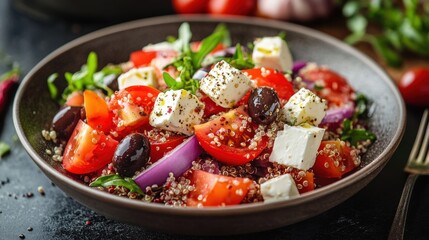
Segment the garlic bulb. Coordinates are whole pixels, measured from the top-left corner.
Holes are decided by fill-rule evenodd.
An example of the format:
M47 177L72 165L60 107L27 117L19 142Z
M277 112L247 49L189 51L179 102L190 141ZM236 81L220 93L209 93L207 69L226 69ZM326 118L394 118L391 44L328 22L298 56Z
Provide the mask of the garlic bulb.
M264 17L272 18L282 20L308 21L316 19L322 17L328 16L335 6L335 0L258 0L258 5L257 14Z

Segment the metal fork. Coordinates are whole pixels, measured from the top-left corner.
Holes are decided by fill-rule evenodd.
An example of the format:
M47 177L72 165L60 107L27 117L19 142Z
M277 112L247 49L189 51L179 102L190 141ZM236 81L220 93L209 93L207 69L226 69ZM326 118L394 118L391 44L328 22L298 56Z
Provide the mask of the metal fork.
M423 114L415 141L413 147L409 156L408 162L404 169L404 171L409 173L409 175L404 186L400 201L392 224L388 239L391 240L402 240L404 235L404 231L405 227L409 201L410 201L411 195L415 182L419 175L429 175L429 154L427 151L429 140L429 123L427 123L428 119L428 109L426 109Z

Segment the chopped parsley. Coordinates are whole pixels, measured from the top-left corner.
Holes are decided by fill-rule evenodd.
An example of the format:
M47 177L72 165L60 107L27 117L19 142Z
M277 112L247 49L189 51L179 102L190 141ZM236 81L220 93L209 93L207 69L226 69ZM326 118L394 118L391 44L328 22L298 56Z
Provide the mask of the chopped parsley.
M350 119L345 119L343 122L343 132L341 135L341 140L345 141L349 141L352 146L356 146L360 141L364 141L368 140L375 141L376 139L376 135L370 131L362 128L354 128L353 123Z

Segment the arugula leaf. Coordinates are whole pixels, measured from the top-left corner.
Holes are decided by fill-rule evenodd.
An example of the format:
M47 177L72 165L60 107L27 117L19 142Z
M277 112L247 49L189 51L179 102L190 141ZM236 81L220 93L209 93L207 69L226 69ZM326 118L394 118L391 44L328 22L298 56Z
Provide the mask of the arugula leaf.
M105 84L104 79L113 75L117 76L123 72L121 67L112 65L108 65L101 70L97 72L98 64L98 58L96 52L90 52L88 56L86 64L82 66L80 70L74 73L68 72L64 73L64 77L67 82L67 86L64 90L60 99L60 103L64 103L69 95L75 91L82 91L86 89L101 89L105 91L109 96L113 94L113 91ZM58 73L54 73L48 77L47 82L48 88L52 99L57 100L58 96L58 90L54 83L58 77Z
M1 158L5 155L10 152L11 148L10 147L7 143L3 142L0 141L0 158Z
M190 47L190 41L192 37L192 34L188 23L183 23L179 28L178 39L176 40L181 50L181 55L170 64L164 67L164 69L173 66L179 71L179 79L177 80L173 78L170 74L164 72L163 76L167 86L174 90L183 89L190 91L195 94L195 93L199 86L199 81L192 78L196 71L202 66L202 62L206 57L218 44L222 42L226 44L230 41L229 37L229 33L225 25L221 24L217 26L213 33L201 41L200 49L196 52L193 52Z
M365 129L357 129L353 128L353 124L351 120L347 119L346 118L343 122L343 132L341 135L341 140L345 141L349 141L352 146L357 146L358 142L368 140L375 141L376 139L376 135L370 131Z
M116 174L112 175L102 176L98 178L88 186L93 187L103 187L118 186L127 188L130 192L135 192L139 194L140 195L145 195L141 189L134 181L132 178L123 178L120 176Z

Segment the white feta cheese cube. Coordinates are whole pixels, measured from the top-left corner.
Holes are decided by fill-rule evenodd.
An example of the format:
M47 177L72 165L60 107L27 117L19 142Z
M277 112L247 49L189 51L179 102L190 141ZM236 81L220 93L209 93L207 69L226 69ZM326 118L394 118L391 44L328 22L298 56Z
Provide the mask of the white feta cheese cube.
M276 69L284 72L292 69L293 62L292 57L286 42L281 38L277 36L273 37L265 37L257 39L254 43L254 47L252 55L252 59L257 67L267 67Z
M139 68L134 68L122 74L118 77L118 86L120 90L130 86L142 85L146 86L150 86L156 88L158 87L158 81L156 77L155 70L153 67L143 67Z
M286 174L271 179L261 184L260 189L265 202L270 202L280 200L288 199L295 196L299 196L299 192L296 186L296 184L291 174Z
M298 125L304 123L308 123L312 125L317 126L320 124L326 113L327 104L325 100L319 97L309 90L302 87L299 91L294 94L284 106L282 110L284 119L288 124L293 125Z
M307 170L313 166L315 162L317 152L324 134L325 129L312 126L308 124L305 124L301 126L293 126L285 125L283 130L278 132L274 142L273 149L269 159L270 162L275 162L284 165L293 167L298 169Z
M232 108L252 87L252 83L250 79L244 74L239 70L233 67L223 60L215 64L215 65L205 77L201 79L200 84L200 89L212 99L216 104L225 108Z
M187 91L182 89L183 90L170 90L159 94L155 102L154 107L150 115L150 126L181 133L188 135L192 135L194 131L193 126L201 123L204 110L204 104L194 95Z

